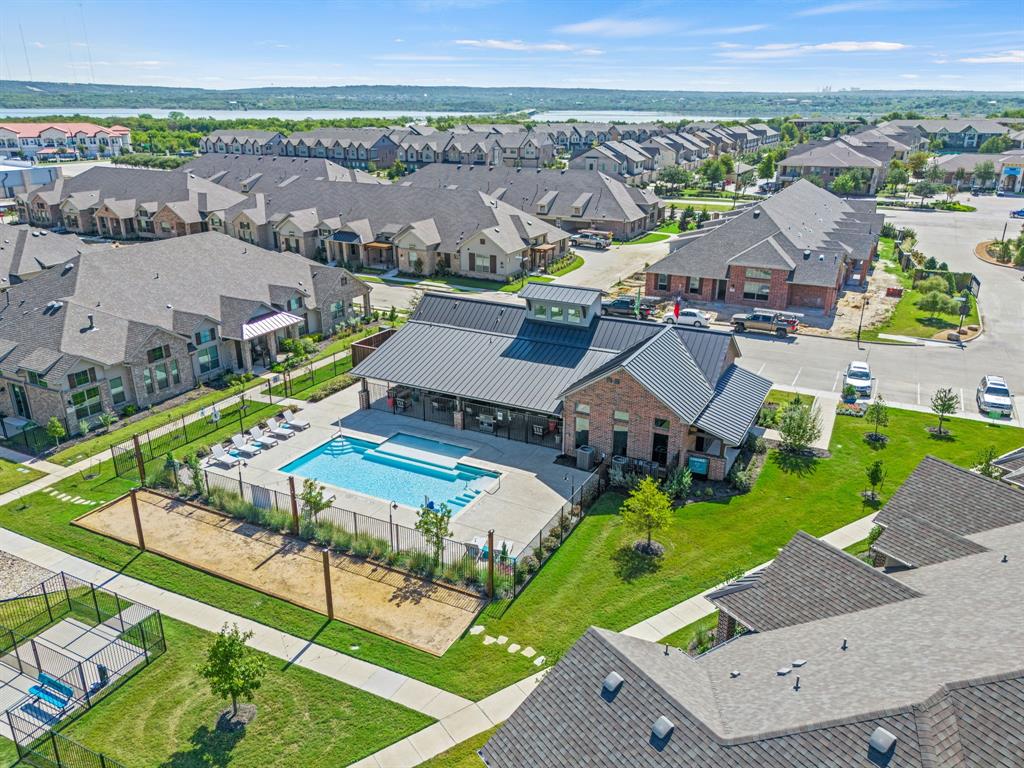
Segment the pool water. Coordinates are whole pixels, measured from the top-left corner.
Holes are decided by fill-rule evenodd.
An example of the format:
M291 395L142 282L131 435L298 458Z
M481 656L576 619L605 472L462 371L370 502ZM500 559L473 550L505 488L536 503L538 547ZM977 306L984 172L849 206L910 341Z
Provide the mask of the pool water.
M462 464L458 461L469 453L469 449L446 443L400 433L381 444L350 437L335 438L282 467L281 471L372 496L418 509L427 501L447 504L455 513L463 508L492 485L500 474Z

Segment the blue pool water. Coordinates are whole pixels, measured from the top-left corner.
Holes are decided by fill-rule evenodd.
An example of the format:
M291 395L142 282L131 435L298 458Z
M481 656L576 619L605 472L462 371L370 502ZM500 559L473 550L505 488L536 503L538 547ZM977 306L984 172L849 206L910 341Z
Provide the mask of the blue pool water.
M381 444L350 437L335 438L281 468L282 472L315 479L323 483L417 508L423 505L425 498L438 504L444 502L455 512L468 504L492 484L500 474L462 464L458 460L467 455L470 450L454 445L400 433Z

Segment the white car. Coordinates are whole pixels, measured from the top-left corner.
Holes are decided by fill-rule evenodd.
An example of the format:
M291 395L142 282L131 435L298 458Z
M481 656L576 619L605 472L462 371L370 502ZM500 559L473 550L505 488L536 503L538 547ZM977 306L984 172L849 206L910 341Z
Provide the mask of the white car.
M858 397L870 397L872 388L872 377L869 366L866 362L860 361L852 361L849 365L845 373L844 380L844 385L852 386L856 392Z
M678 317L675 316L674 309L670 309L662 318L662 322L670 324L677 324L708 328L711 321L711 314L688 306L687 308L681 308Z
M998 376L988 375L982 378L977 389L976 398L979 410L984 413L997 413L1001 415L1012 416L1013 404L1012 395L1004 379Z

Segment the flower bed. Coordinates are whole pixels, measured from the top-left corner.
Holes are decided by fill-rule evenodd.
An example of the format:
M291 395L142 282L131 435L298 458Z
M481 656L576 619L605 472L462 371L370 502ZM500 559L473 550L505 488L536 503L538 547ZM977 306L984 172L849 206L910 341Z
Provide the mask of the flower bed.
M864 417L866 410L866 405L858 403L840 403L836 408L836 414L841 415L859 417Z

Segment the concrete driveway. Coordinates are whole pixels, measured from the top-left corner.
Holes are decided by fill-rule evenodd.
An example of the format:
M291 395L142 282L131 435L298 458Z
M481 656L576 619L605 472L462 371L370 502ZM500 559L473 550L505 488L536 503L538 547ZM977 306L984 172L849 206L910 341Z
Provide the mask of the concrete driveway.
M615 284L661 259L668 254L670 244L673 238L654 243L612 246L608 249L600 250L584 248L576 250L584 259L584 265L578 269L554 279L556 283L608 290Z

